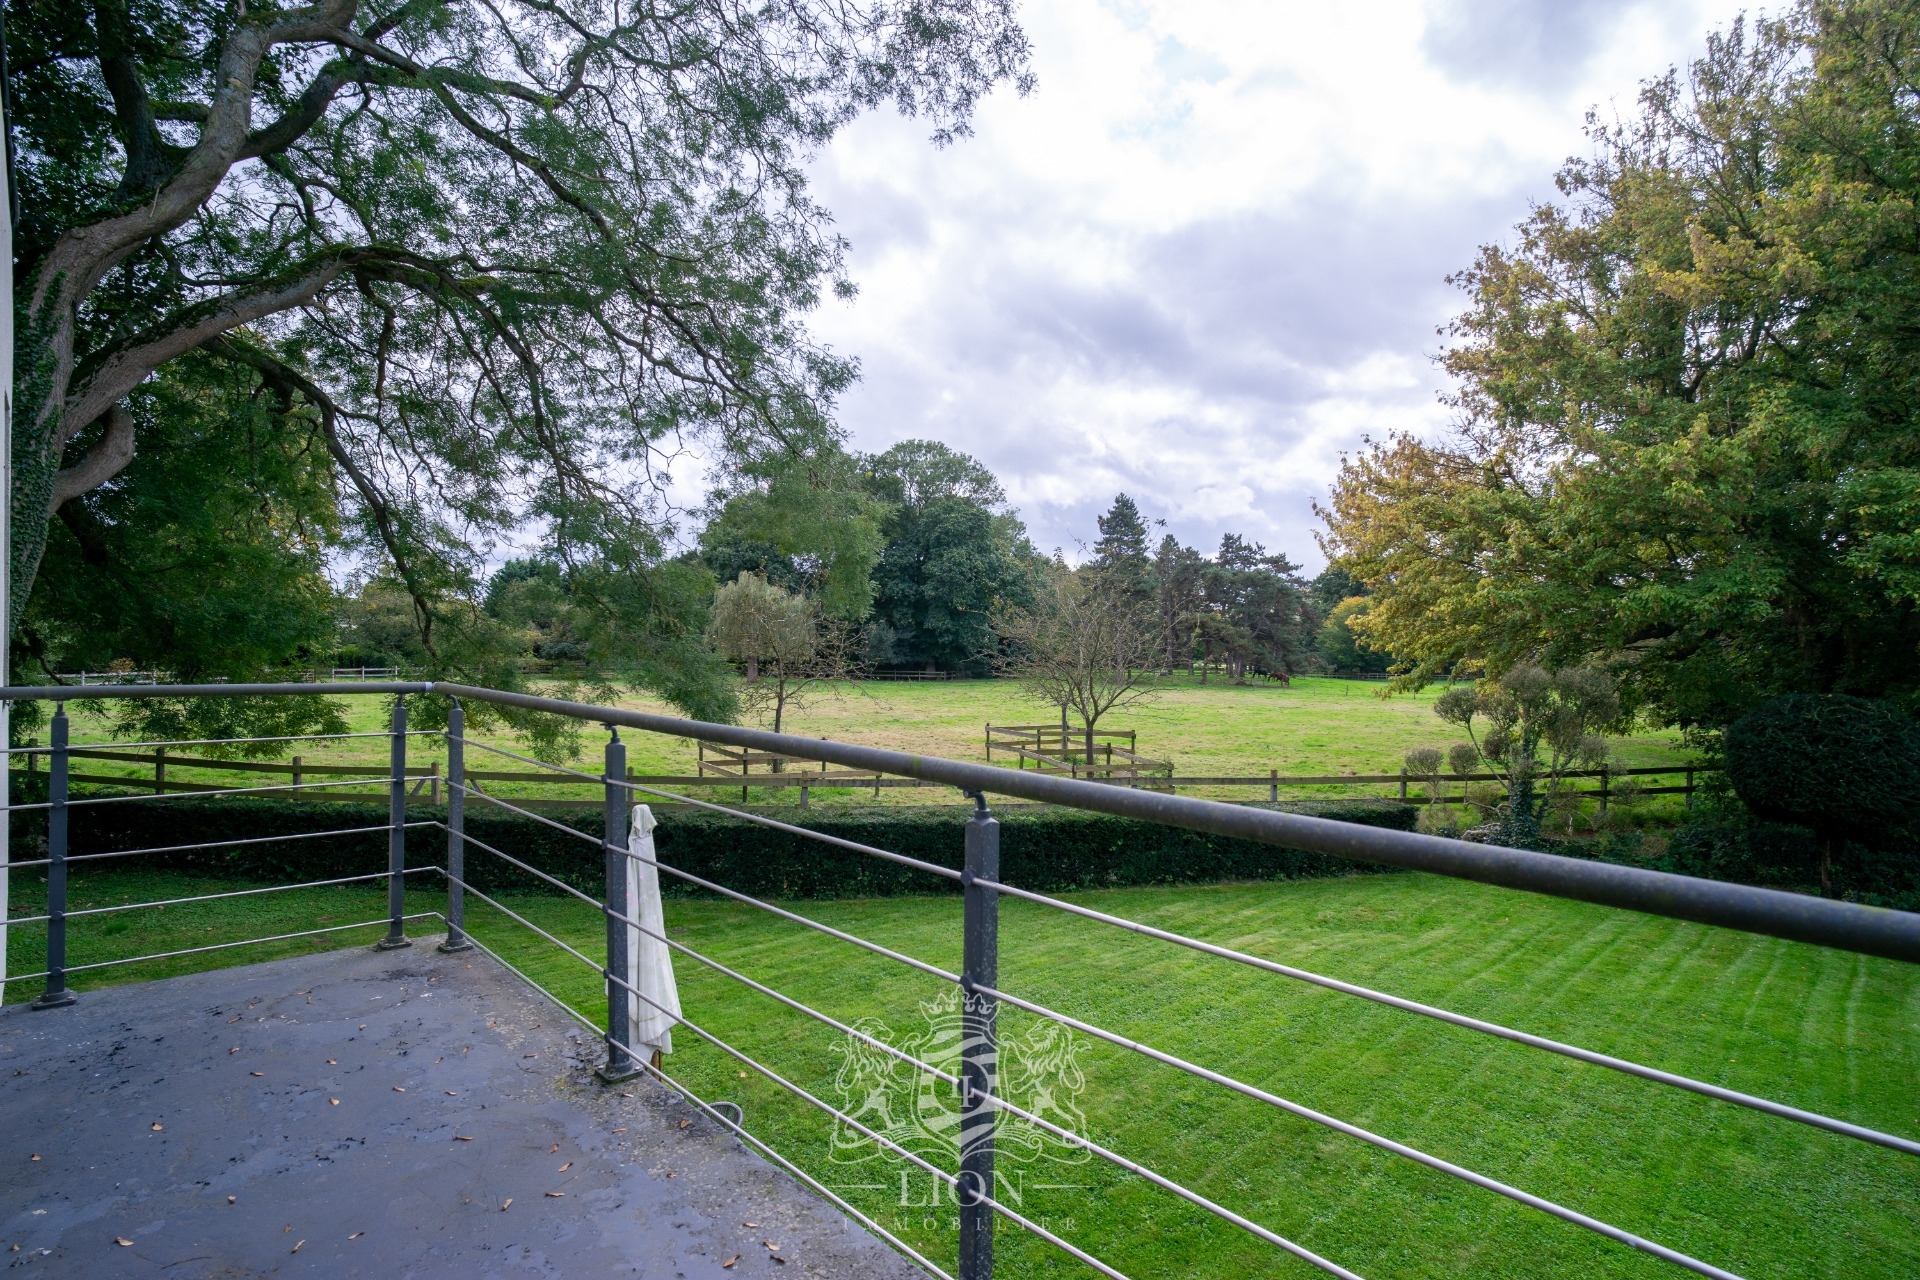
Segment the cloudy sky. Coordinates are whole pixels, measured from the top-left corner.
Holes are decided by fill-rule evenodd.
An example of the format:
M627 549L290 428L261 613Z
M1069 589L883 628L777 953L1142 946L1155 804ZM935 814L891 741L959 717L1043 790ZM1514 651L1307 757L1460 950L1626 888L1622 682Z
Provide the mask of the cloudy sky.
M1457 304L1443 278L1552 193L1552 173L1568 155L1585 152L1585 112L1630 113L1639 82L1687 59L1740 9L1720 0L1375 0L1367 5L1260 0L1026 0L1022 16L1036 50L1037 92L998 95L981 110L975 136L936 151L915 122L874 115L845 132L815 166L816 189L850 240L858 299L824 306L813 326L820 339L861 359L864 375L840 414L861 449L927 436L978 456L1001 477L1043 550L1093 540L1095 515L1121 490L1185 541L1211 551L1224 531L1245 533L1317 569L1311 505L1364 434L1445 430L1435 331Z

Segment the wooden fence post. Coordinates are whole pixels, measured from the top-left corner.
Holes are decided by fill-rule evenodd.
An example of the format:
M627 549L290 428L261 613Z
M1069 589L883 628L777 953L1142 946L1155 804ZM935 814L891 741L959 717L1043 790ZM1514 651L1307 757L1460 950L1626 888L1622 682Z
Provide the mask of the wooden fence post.
M296 755L291 758L291 794L297 797L302 789L303 781L303 761L301 756Z
M1399 799L1405 801L1408 797L1408 776L1407 771L1404 766L1400 772L1399 785Z
M154 790L156 795L164 793L165 785L165 768L166 746L158 746L155 752L155 775Z
M1278 773L1277 768L1270 770L1270 775L1269 798L1270 802L1277 803L1278 797Z

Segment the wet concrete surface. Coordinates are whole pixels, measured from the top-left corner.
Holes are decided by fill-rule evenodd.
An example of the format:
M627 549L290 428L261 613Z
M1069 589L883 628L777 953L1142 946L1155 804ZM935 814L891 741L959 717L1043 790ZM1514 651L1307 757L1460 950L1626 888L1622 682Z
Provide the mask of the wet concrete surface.
M891 1280L925 1275L832 1206L800 1187L690 1105L647 1078L608 1088L591 1075L602 1054L590 1034L481 953L438 954L429 938L405 950L336 952L89 992L64 1010L0 1009L0 1264L16 1275L239 1280L254 1277L697 1277L822 1276Z

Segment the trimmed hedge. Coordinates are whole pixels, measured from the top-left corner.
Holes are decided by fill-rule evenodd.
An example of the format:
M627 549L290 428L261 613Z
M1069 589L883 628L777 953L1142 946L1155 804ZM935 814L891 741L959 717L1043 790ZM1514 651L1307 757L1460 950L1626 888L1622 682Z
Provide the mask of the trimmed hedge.
M1018 807L1002 812L1002 871L1008 882L1041 892L1116 886L1321 877L1379 870L1369 864L1118 818L1059 809ZM888 861L720 815L663 806L655 839L663 862L754 896L815 898L958 892L951 881ZM380 825L386 821L386 806L249 799L182 799L153 804L84 806L69 811L71 855ZM351 835L142 856L131 863L288 884L376 872L386 867L385 830ZM958 870L968 809L956 807L782 810L770 814L793 824ZM578 810L560 819L575 835L479 803L467 805L466 833L591 894L601 887L600 815ZM1393 801L1355 800L1261 806L1403 830L1411 829L1417 811ZM542 888L540 880L470 846L467 881L483 891ZM416 827L408 831L408 865L445 865L446 836L438 827ZM15 816L12 855L17 860L44 856L44 812ZM445 809L415 806L409 819L445 819ZM668 876L662 886L669 893L700 892Z
M1600 841L1553 841L1544 845L1549 852L1696 877L1809 894L1820 893L1819 840L1806 828L1754 820L1738 813L1709 813L1658 838L1643 832L1622 832ZM1830 868L1834 895L1847 901L1920 912L1920 845L1908 838L1888 838L1871 846L1852 842L1839 843Z

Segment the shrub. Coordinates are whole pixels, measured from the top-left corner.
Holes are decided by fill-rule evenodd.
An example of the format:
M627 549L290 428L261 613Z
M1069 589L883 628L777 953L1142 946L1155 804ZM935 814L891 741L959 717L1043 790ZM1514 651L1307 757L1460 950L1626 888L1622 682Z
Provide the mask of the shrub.
M1891 703L1842 695L1789 695L1768 701L1727 729L1724 742L1727 779L1748 809L1762 820L1803 826L1814 832L1822 892L1832 893L1832 863L1839 844L1849 839L1870 845L1883 844L1903 831L1920 811L1920 726Z
M1001 812L1003 873L1010 883L1041 891L1113 886L1318 877L1376 870L1369 864L1118 818L1059 809L1015 807ZM844 897L953 892L954 882L890 862L728 817L663 806L655 839L663 862L742 892L775 897ZM376 826L386 820L385 806L242 799L178 799L161 803L83 807L71 810L71 854ZM145 856L139 863L287 884L380 871L386 867L386 832L374 832ZM559 820L575 834L471 803L466 816L467 833L590 894L601 889L600 815L579 810ZM958 869L967 809L955 806L935 809L785 810L776 816L795 825ZM1413 826L1416 809L1393 801L1353 800L1259 806L1405 830ZM481 891L542 888L537 878L470 847L467 880ZM439 828L421 827L408 831L408 865L445 865L446 836ZM43 857L44 814L15 817L14 858ZM413 806L409 819L444 819L445 810ZM667 892L690 892L684 883L667 876Z

